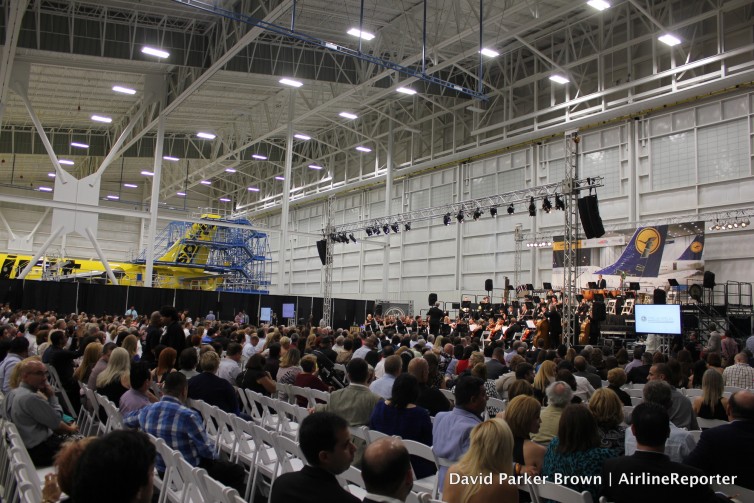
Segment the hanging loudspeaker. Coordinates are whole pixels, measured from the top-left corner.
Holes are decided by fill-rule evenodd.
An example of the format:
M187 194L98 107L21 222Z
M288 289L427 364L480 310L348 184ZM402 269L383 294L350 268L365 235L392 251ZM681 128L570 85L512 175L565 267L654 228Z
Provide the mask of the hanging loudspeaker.
M490 291L494 290L493 285L493 280L491 279L486 279L485 282L485 291L491 292Z
M711 271L705 271L704 274L703 284L704 288L714 288L716 283L715 282L715 274Z
M324 240L318 240L316 244L317 244L317 248L319 256L320 259L323 266L326 265L326 251L327 241L323 239Z
M653 304L657 305L666 304L666 293L664 290L660 289L655 289L653 293Z
M578 199L579 214L585 234L588 239L602 237L605 233L604 227L599 212L597 196L595 195L589 195Z
M430 307L434 306L437 301L438 298L436 293L430 293L428 297L428 302L430 306Z

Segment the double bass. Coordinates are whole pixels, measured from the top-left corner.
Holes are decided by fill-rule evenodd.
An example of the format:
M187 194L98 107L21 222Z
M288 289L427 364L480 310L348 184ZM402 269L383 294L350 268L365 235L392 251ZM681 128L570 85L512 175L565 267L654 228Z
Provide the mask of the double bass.
M536 334L533 340L533 346L536 347L539 339L543 340L544 348L550 348L549 333L549 321L545 316L536 322Z
M584 322L581 323L581 329L579 337L579 345L585 345L589 344L590 329L591 323L591 318L587 317Z

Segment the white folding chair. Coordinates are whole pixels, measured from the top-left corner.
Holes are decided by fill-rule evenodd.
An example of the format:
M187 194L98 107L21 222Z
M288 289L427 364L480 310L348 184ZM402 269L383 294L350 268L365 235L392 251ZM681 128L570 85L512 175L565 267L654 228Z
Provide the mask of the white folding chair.
M278 413L278 405L279 401L263 395L259 395L258 398L263 408L263 416L262 426L271 431L279 431L280 427L280 422L281 420Z
M56 393L59 393L62 399L63 405L67 411L68 414L75 419L77 418L77 413L74 409L66 391L63 386L56 370L52 365L46 365L47 370L51 386L52 386Z
M440 389L441 393L449 400L452 406L454 405L455 401L455 396L450 390L444 389Z
M366 426L350 426L349 430L352 436L365 442L366 446L370 443L369 428Z
M297 442L284 436L278 436L273 438L277 449L277 456L280 461L281 469L282 473L286 473L295 472L301 470L306 463L305 458Z
M291 395L295 396L296 398L300 397L306 399L308 403L307 407L311 408L315 406L316 403L313 397L311 388L307 388L291 385L290 384L290 389ZM298 404L297 400L290 403Z
M255 474L255 467L257 455L256 448L256 443L253 438L254 432L253 428L255 423L245 420L232 414L231 419L235 426L236 440L235 458L231 460L241 465L248 471L247 477L247 481L244 493L244 498L250 502L250 494L252 487L253 478Z
M271 432L260 426L253 424L252 427L256 454L254 467L255 469L252 479L251 495L254 496L258 480L263 487L270 491L272 486L280 471L280 464L278 459L274 440ZM268 493L268 502L269 500L269 492Z
M96 392L88 387L84 387L85 394L87 403L92 407L92 421L89 426L88 431L84 434L87 436L95 435L100 436L105 434L105 430L106 424L100 421L99 412L100 407Z
M633 397L632 395L631 400L632 406L637 406L643 402L643 397Z
M565 486L549 482L545 482L541 484L531 484L532 489L531 494L535 503L544 503L545 500L550 500L559 503L594 503L590 493L586 491L580 493Z
M488 398L487 403L486 412L491 408L496 409L498 413L505 410L507 405L507 401L496 398Z
M284 401L276 400L277 410L280 427L279 432L284 436L290 439L297 440L300 423L296 415L296 406Z
M316 405L317 401L318 400L325 403L329 403L330 397L330 393L324 391L308 388L309 392L311 396L315 401L314 405Z
M352 465L345 471L337 476L342 486L353 495L362 501L367 493L366 489L364 487L364 483L359 469Z
M262 395L251 390L246 389L242 391L246 394L249 404L249 414L255 424L263 425L264 415L266 410L261 400Z
M693 397L702 396L703 392L704 391L700 388L691 388L687 389L682 389L682 390L685 394L685 396L689 397Z
M438 464L437 458L430 446L415 441L403 439L402 442L406 447L410 455L416 456L433 463L437 470ZM413 490L417 492L429 491L433 497L437 497L439 490L439 484L437 472L435 474L421 479L414 478Z
M724 420L716 419L708 419L697 417L697 421L699 428L703 430L729 424L729 422Z

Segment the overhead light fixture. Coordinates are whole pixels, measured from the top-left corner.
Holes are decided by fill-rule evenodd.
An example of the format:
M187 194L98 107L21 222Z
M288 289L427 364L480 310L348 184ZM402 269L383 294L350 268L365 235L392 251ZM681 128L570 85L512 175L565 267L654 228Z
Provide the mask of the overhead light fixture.
M324 167L315 164L312 164L308 165L308 168L316 170L322 170L323 168Z
M211 181L209 180L202 180L201 179L200 184L207 185L207 186L211 185Z
M38 189L39 191L44 192L52 192L53 190L52 188L44 186L40 186Z
M196 136L200 138L205 139L212 140L216 138L216 135L211 133L203 132L198 132Z
M372 228L368 227L365 229L366 234L371 237L373 234Z
M474 211L473 216L473 220L475 221L479 220L479 219L483 213L484 212L480 209L482 208L478 208Z
M72 142L71 141L70 146L77 148L88 149L89 147L89 145L84 143L76 142Z
M223 197L219 198L219 201L224 202L231 202L231 199L230 199L226 197Z
M400 229L400 227L398 223L396 222L391 225L391 228L394 233L399 233Z
M107 195L106 198L110 200L118 200L121 198L117 195Z
M163 156L163 160L175 162L179 161L180 159L176 157L165 155L167 156Z
M185 194L187 193L183 192L180 191L176 193L177 196L184 197L187 195Z
M66 159L58 159L58 162L63 165L74 165L74 161Z
M350 233L349 235L349 239L354 243L358 242L357 241L353 233Z
M52 172L50 172L46 175L49 177L54 178L56 177L56 173Z
M265 156L260 154L252 154L252 158L256 159L257 160L266 160L269 158Z
M104 116L97 115L95 114L96 115L91 115L90 119L97 122L106 123L110 123L112 122L112 118Z
M386 235L390 233L390 228L388 224L384 224L382 228L384 234Z
M355 149L361 152L368 153L372 151L372 149L364 146L359 146L355 147Z
M529 214L531 216L536 216L536 207L534 203L534 199L532 196L530 199L530 204L528 208Z
M480 51L481 54L485 56L493 58L499 56L499 52L489 48L482 48Z
M514 207L515 206L511 203L507 209L507 213L510 214L514 214L515 210Z
M417 94L417 91L413 89L404 87L397 87L396 92L408 95L413 95Z
M464 215L463 210L459 210L458 214L456 215L456 219L460 225L464 220Z
M562 85L570 82L570 80L564 76L559 74L554 74L549 77L550 80L554 82Z
M355 114L348 112L343 111L345 112L339 112L339 116L347 119L354 120L358 118L359 117Z
M410 231L411 229L411 224L412 223L408 222L404 224L404 231Z
M558 210L565 211L565 204L558 194L555 194L555 209Z
M297 133L293 135L294 137L295 138L306 141L311 140L311 137L310 137L306 135Z
M128 183L124 183L123 186L127 188L138 188L138 185L136 184Z
M451 217L450 213L446 213L443 218L443 222L445 226L446 226L450 225L451 221Z
M303 86L303 82L292 79L287 78L279 79L279 83L296 88Z
M248 187L248 189L246 190L253 192L259 192L260 190L259 188L255 187Z
M659 41L671 47L681 44L681 40L677 37L671 34L667 33L659 37L658 38Z
M550 213L552 209L552 205L548 197L546 196L545 196L542 203L542 208L546 213Z
M134 89L129 88L122 86L121 86L116 85L112 87L112 91L117 92L123 94L131 95L135 95L137 91Z
M498 210L496 206L494 206L490 208L490 216L494 218L498 217L497 216Z
M144 46L141 50L142 53L164 59L168 58L170 55L170 53L166 51L148 46Z
M275 180L277 180L281 181L285 180L285 178L281 176L274 176Z
M379 227L375 225L373 228L373 234L376 235L380 235L380 231Z
M727 228L730 229L734 228L733 224L730 222L727 223Z
M375 35L371 33L361 30L357 28L352 28L347 31L347 35L348 34L355 37L360 38L366 41L370 41L374 39Z
M716 222L715 227L714 225L714 230L721 230L722 228L722 227L719 222L720 221Z
M225 172L230 173L236 173L237 171L236 169L232 168L227 168L226 167Z
M611 4L604 0L590 0L586 3L592 7L599 11L603 11L611 7Z
M144 176L154 176L154 173L150 171L144 170L142 170L140 174Z

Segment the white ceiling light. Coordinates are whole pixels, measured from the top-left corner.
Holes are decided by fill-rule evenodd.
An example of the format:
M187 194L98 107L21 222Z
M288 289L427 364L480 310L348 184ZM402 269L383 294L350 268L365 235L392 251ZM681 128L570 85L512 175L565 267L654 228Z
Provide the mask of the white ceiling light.
M96 115L91 115L91 120L98 122L106 123L110 123L112 122L112 118L104 116Z
M89 145L84 143L76 142L72 142L71 141L70 146L77 148L89 149Z
M485 56L493 58L499 56L499 52L489 48L482 48L480 51L481 54Z
M267 160L268 158L266 156L258 154L254 154L253 153L252 158L259 160Z
M124 183L124 187L131 188L138 188L138 184Z
M74 165L74 161L66 159L58 159L58 162L63 165Z
M295 138L306 141L311 140L311 137L308 136L303 134L297 134L294 134L294 138Z
M413 89L404 87L400 87L396 89L396 92L409 95L414 95L418 92L417 91Z
M322 170L323 168L324 167L314 164L310 164L308 167L308 168L316 170Z
M231 199L225 197L221 197L219 200L222 202L231 202Z
M610 3L604 0L590 0L586 3L590 6L600 11L603 11L611 7Z
M185 194L187 193L183 192L180 191L176 193L177 196L184 197L187 195Z
M167 161L171 161L175 162L180 160L180 159L176 157L169 156L165 155L167 156L163 156L163 159Z
M285 180L285 178L281 176L275 176L274 178L277 180L281 181Z
M554 82L562 85L563 84L569 83L570 81L569 79L561 75L557 74L549 76L549 79Z
M199 182L201 183L199 184L207 185L211 185L211 181L207 180L203 180Z
M287 78L279 79L279 83L289 86L297 88L303 86L303 82L292 79Z
M121 86L116 85L112 87L112 90L119 93L131 95L135 95L137 91L134 89Z
M354 148L361 152L363 152L368 153L372 151L370 148L362 146L358 146Z
M163 59L167 58L171 55L169 52L159 49L147 46L144 46L141 50L142 53L154 56Z
M260 190L259 188L253 187L248 187L248 189L246 190L254 192L259 192Z
M359 117L355 114L348 112L343 111L345 112L339 112L339 116L347 119L354 120L358 118Z
M146 176L154 176L154 173L150 171L144 170L142 172L141 170L141 175Z
M375 38L374 34L361 30L357 28L352 28L348 30L347 34L364 40L369 41Z
M44 186L40 186L38 189L39 191L46 192L52 192L53 190L52 188Z
M46 175L49 177L54 178L56 177L56 173L52 172L51 172Z
M216 138L216 135L211 133L203 132L198 132L197 135L197 137L205 139L212 140Z
M677 37L671 34L668 33L658 37L658 40L667 45L671 47L681 44L681 40Z
M110 200L118 200L120 199L118 195L107 195L106 198Z
M236 169L232 168L227 168L226 167L225 172L232 173L236 173L237 171Z

